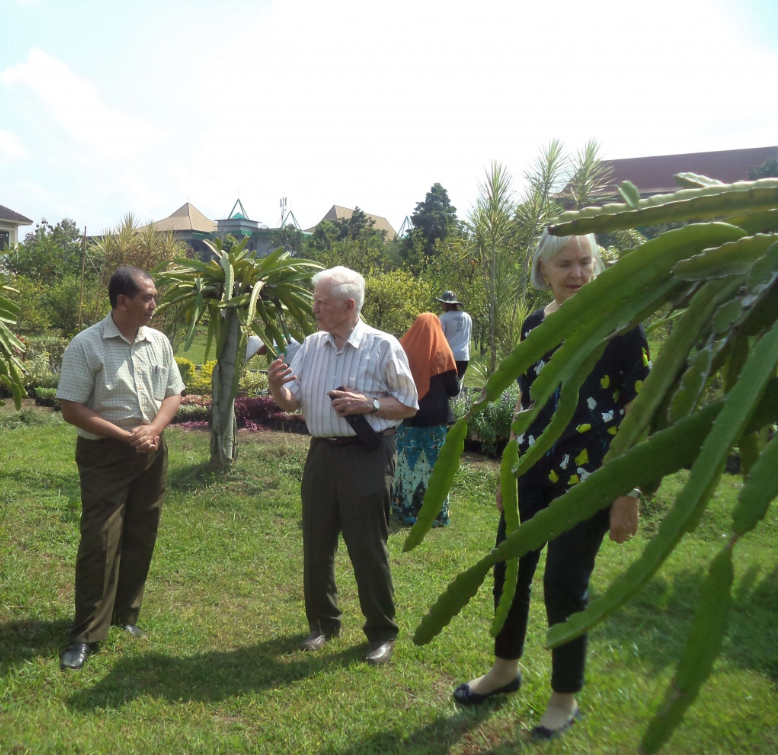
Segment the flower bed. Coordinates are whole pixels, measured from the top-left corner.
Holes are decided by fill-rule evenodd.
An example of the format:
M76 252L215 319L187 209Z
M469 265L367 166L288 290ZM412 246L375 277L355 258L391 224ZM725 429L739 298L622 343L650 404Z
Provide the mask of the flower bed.
M269 395L259 397L238 397L235 402L235 413L238 427L253 431L260 431L274 429L290 432L306 433L307 429L303 415L298 413L292 414L282 411ZM182 399L178 414L174 422L185 429L205 429L210 426L211 416L211 397L207 395L186 395Z

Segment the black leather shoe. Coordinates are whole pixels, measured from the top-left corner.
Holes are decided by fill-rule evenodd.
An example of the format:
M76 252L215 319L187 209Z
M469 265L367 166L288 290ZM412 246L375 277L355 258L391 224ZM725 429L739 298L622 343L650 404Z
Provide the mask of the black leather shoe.
M145 638L147 635L147 633L137 625L130 624L126 624L121 626L122 630L135 638Z
M580 709L576 708L565 723L559 728L551 730L544 726L535 726L530 733L531 738L536 741L546 741L557 738L570 729L582 716Z
M92 644L84 642L72 642L60 656L60 668L63 670L77 670L83 667L87 658L93 650Z
M495 695L515 692L520 688L522 681L521 673L516 678L507 684L488 693L482 694L474 692L470 687L468 683L463 683L456 688L453 694L455 701L461 705L470 706L481 704L491 697Z
M388 663L392 657L395 644L395 640L380 642L370 642L368 646L368 652L366 656L366 660L369 665L382 665Z
M315 652L321 650L328 643L330 639L336 635L322 632L319 630L313 630L299 646L299 649L306 652Z

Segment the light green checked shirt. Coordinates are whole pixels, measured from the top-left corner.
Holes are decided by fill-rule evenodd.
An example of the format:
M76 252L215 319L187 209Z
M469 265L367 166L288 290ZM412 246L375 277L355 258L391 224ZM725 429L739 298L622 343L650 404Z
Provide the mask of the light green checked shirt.
M57 395L59 399L85 404L103 418L129 431L138 425L151 423L156 416L164 399L182 392L185 386L175 361L171 344L165 335L149 327L141 326L132 344L118 330L110 313L102 321L75 336L64 352ZM78 434L90 440L102 437L77 428Z

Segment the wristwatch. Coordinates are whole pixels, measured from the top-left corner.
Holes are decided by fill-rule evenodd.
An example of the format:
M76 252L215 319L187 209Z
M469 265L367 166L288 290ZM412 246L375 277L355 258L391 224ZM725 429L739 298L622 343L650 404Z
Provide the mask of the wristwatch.
M375 413L379 411L381 407L379 400L374 398L372 401L372 407L371 414Z

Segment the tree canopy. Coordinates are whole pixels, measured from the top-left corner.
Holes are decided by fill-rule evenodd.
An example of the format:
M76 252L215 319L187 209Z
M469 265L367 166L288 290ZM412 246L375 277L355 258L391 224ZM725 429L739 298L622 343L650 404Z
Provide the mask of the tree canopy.
M459 226L455 208L451 203L447 191L440 183L435 183L427 193L424 200L418 203L411 218L414 228L421 235L423 251L429 256L434 253L437 240L444 240Z

